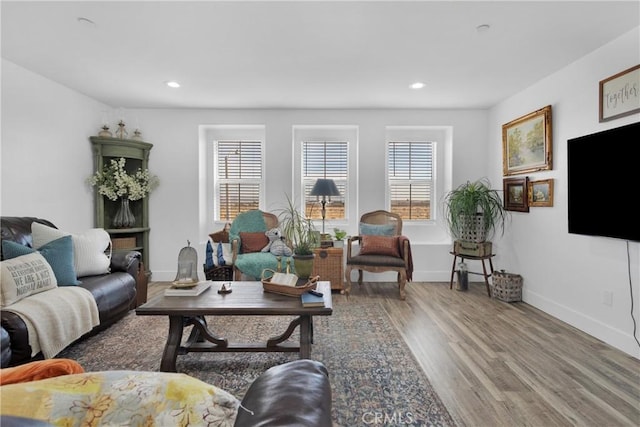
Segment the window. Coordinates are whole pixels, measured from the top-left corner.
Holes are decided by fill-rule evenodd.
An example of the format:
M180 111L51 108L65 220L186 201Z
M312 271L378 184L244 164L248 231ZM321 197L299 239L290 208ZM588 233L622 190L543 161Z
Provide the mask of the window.
M302 168L305 204L305 213L308 218L315 219L321 219L321 209L319 209L317 197L309 195L317 179L322 178L333 179L341 195L333 198L326 203L326 220L334 219L341 220L346 218L345 209L345 197L348 186L348 143L344 141L304 141L302 149Z
M232 221L240 213L253 209L259 209L263 182L263 145L261 141L228 141L222 140L214 142L214 162L216 166L216 178L215 192L217 200L217 208L216 217L224 221Z
M391 212L397 213L405 220L427 220L432 219L431 212L431 205L433 189L434 142L397 141L388 141L388 177L390 208Z

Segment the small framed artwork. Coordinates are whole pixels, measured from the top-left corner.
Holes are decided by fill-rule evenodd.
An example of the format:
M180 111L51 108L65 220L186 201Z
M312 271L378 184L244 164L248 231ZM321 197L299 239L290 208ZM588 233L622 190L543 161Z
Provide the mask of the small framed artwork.
M503 154L503 175L507 176L552 169L552 107L550 105L516 119L502 126Z
M529 206L534 207L553 207L553 187L554 179L547 179L543 180L530 181L528 184L528 190Z
M522 178L507 178L503 180L504 204L505 210L524 212L529 212L528 195L528 177Z
M640 65L636 65L599 82L599 122L604 122L625 116L640 112Z

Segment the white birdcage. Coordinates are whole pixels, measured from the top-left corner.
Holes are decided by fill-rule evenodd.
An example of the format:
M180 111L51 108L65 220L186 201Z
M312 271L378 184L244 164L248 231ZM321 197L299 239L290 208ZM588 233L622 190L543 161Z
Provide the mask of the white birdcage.
M182 284L195 283L199 282L197 271L197 252L194 248L190 246L190 241L187 241L187 246L183 248L179 251L177 274L174 282Z

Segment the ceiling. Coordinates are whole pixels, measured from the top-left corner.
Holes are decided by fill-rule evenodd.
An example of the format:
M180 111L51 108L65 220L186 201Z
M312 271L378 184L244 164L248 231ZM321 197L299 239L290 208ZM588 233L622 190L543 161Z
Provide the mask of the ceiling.
M536 1L333 1L139 1L1 2L1 57L116 108L488 108L640 25L640 1ZM427 84L422 90L409 89L409 85L419 80ZM164 82L174 79L183 85L177 89L168 88ZM482 24L490 25L488 32L476 30Z

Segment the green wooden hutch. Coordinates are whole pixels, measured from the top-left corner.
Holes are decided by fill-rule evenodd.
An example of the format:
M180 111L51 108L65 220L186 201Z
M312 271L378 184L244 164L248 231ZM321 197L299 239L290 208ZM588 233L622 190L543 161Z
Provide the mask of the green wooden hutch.
M95 193L95 219L96 227L105 229L111 237L114 251L124 251L135 250L141 253L146 276L150 277L149 250L149 212L148 197L134 201L130 201L130 206L135 218L135 225L130 228L113 228L113 220L120 205L120 201L112 201L98 193L96 188ZM151 143L136 140L98 137L90 137L94 159L94 171L102 170L103 166L109 163L111 159L118 159L122 157L126 159L126 171L133 172L139 168L148 169L149 152L153 146Z

